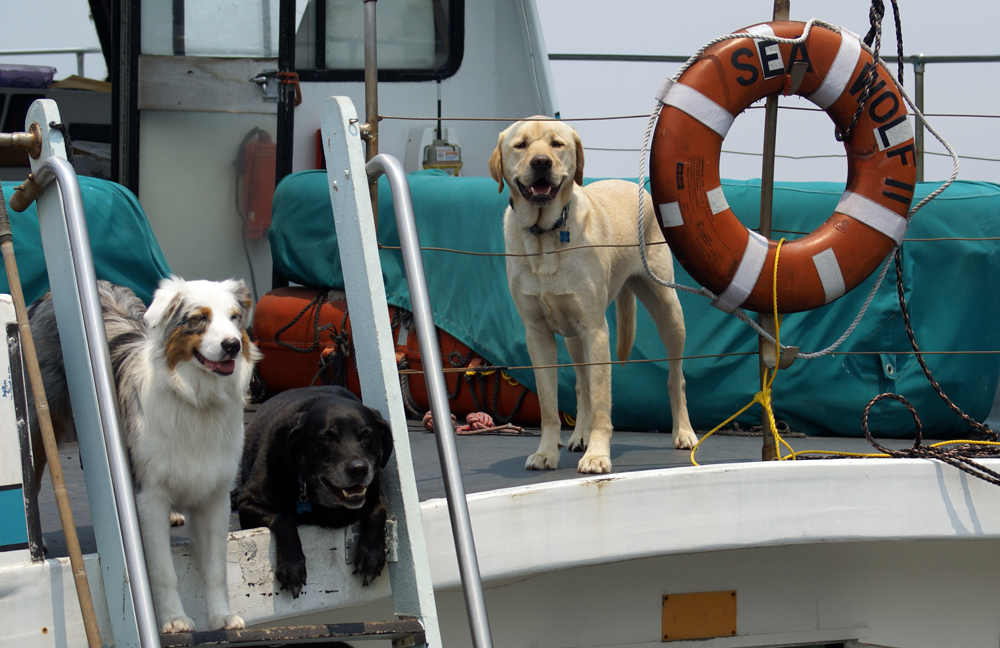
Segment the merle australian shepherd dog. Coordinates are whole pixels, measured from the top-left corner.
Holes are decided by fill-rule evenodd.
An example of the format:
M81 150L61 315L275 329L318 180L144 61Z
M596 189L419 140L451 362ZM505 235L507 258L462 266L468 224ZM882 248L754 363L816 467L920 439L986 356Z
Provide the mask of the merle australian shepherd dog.
M195 631L194 623L183 609L171 552L169 531L172 510L186 514L197 562L203 576L208 622L212 628L243 628L245 622L229 610L226 568L230 507L229 493L235 478L243 446L243 408L253 368L261 355L245 333L252 304L249 291L241 281L187 281L173 276L160 282L148 310L131 289L100 280L98 287L116 386L121 427L133 472L137 509L159 627L163 633ZM29 316L57 438L72 424L68 391L52 301L49 295L31 305ZM36 479L44 467L44 453L35 451ZM33 437L38 440L37 423L33 423Z

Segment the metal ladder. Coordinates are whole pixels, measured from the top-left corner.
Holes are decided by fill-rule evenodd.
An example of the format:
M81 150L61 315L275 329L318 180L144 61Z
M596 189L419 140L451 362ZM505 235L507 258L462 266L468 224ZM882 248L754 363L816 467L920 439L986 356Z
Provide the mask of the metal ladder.
M396 522L397 560L388 565L397 621L218 631L160 635L153 607L126 454L119 431L114 387L79 184L68 160L62 133L48 125L61 123L55 102L43 99L33 103L26 117L27 130L40 128L42 154L30 160L35 181L43 187L54 182L58 190L41 191L37 203L45 257L62 341L70 391L107 601L123 601L126 605L108 605L115 646L148 648L206 645L340 645L340 639L392 639L395 646L442 646L409 446L408 431L398 381L367 182L385 173L393 190L421 350L426 365L433 417L449 423L437 436L474 645L480 648L492 646L444 381L439 350L427 294L408 187L400 163L392 157L381 155L364 167L355 109L348 99L332 97L323 112L323 137L330 167L329 182L348 299L351 304L354 342L364 401L381 412L393 429L395 453L383 473L383 496L390 516Z
M26 131L35 130L41 137L41 155L29 157L35 184L41 187L55 184L39 194L36 201L48 275L63 348L67 382L71 396L95 537L101 559L101 573L107 601L123 601L126 605L108 606L115 646L159 646L159 635L150 593L126 452L121 440L107 343L96 286L96 279L79 184L74 170L68 161L63 133L49 125L62 123L55 101L40 98L31 105L26 116Z

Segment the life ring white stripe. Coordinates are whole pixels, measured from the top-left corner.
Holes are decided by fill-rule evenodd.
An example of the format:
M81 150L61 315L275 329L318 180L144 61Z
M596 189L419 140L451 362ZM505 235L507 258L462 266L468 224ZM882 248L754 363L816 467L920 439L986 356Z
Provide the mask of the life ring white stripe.
M893 240L897 245L901 243L908 227L908 221L904 218L861 194L845 191L834 211L848 216L865 224Z
M679 206L679 202L668 203L660 204L661 227L675 227L684 225L683 217Z
M903 118L891 126L885 125L873 128L874 138L878 145L880 151L883 151L914 139L913 131L908 118Z
M746 29L746 32L755 35L764 37L764 40L775 37L775 33L769 24L763 23ZM784 63L780 55L780 44L772 42L769 47L779 48L776 53L776 58L770 60L768 67L770 68L773 63L777 62L778 66L778 71L784 72ZM775 69L765 69L765 62L762 58L760 61L761 70L765 75L765 77L769 77L775 74ZM758 57L762 56L758 50Z
M845 294L846 290L840 265L832 248L829 248L811 257L815 266L825 293L825 303L830 303Z
M784 72L785 66L784 62L781 56L779 44L774 42L764 46L763 51L758 50L758 55L760 59L761 70L765 77L769 78L779 73ZM748 33L761 36L765 39L775 37L775 33L770 25L764 24L756 25L747 29ZM762 52L767 52L768 56L766 61Z
M712 214L716 215L729 209L729 206L724 194L722 187L721 186L707 192L707 196Z
M769 244L767 239L758 233L750 230L746 248L739 266L730 284L722 294L711 304L726 313L731 313L745 301L756 285L760 275L767 256Z
M766 23L762 23L750 27L745 30L747 33L756 34L773 37L775 36L775 33L770 25Z
M727 134L735 119L734 115L724 108L692 87L678 83L673 83L662 100L664 104L675 107L694 118L724 138Z
M825 110L832 106L843 93L854 74L861 52L861 46L860 41L856 35L846 30L841 31L841 45L829 71L818 89L806 98L819 107Z

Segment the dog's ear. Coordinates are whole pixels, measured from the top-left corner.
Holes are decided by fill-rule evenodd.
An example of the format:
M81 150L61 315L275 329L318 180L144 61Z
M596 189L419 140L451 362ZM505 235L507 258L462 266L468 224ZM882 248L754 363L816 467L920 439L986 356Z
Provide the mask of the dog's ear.
M236 279L230 279L224 282L224 286L232 292L241 310L241 318L245 329L250 324L250 316L253 306L250 290L242 280Z
M381 467L386 466L392 453L394 445L391 427L377 410L372 408L368 408L372 415L375 433L377 434L382 448Z
M306 428L306 422L308 411L300 411L290 417L286 425L287 431L285 436L286 444L286 448L294 455L296 447Z
M502 193L504 186L503 170L502 151L502 146L505 138L506 130L499 134L497 145L490 157L488 164L491 175L498 183L498 193Z
M584 151L581 139L578 134L574 130L573 135L576 157L576 164L574 180L578 185L583 186L584 172Z
M152 328L159 326L174 316L182 302L185 283L181 277L172 276L161 280L151 302L144 315L144 319L147 325Z

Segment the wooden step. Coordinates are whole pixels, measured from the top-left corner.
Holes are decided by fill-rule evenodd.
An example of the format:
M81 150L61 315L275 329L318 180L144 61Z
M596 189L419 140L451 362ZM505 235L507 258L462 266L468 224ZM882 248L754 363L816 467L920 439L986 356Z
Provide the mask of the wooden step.
M312 647L339 648L350 648L340 640L391 639L395 647L421 646L425 643L424 628L418 620L397 620L391 621L294 626L235 630L219 630L189 633L163 634L161 640L161 648L176 648L202 646L261 646L276 647L302 645L307 644Z

